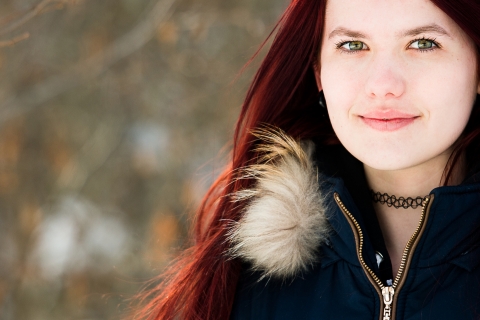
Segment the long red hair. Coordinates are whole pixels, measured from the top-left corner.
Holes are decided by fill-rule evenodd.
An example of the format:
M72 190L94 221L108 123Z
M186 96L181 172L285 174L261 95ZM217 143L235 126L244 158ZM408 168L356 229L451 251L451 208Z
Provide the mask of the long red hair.
M250 134L252 130L264 124L268 124L278 127L296 139L314 139L320 143L327 144L335 143L336 139L328 119L321 120L316 103L318 91L315 80L313 68L318 56L323 28L326 0L293 0L275 27L275 38L248 91L239 117L234 137L232 159L229 166L211 187L198 210L194 231L194 245L184 252L161 277L162 284L142 295L143 307L134 318L151 320L164 319L229 319L240 269L240 263L225 255L229 247L227 236L229 221L239 221L242 209L233 205L228 195L247 187L252 181L235 179L235 170L250 164L255 158L255 138ZM475 0L431 0L436 5L450 16L474 40L479 50L480 46L480 4ZM479 163L480 129L480 102L477 98L476 107L451 159L454 164L466 149L469 169ZM451 170L446 170L447 181Z

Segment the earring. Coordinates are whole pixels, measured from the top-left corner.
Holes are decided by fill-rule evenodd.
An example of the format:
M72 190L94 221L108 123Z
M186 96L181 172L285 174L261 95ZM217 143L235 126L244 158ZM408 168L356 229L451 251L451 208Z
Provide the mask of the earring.
M318 99L318 102L321 108L326 110L327 109L326 106L326 102L325 97L323 91L324 90L320 91L319 91L317 99Z
M328 111L326 106L326 102L323 90L318 93L317 100L320 107L319 110L321 114L322 118L328 118Z

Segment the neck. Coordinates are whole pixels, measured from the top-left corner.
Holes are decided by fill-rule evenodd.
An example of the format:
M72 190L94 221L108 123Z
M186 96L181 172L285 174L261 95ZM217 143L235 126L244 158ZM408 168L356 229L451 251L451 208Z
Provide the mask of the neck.
M398 197L408 197L415 198L419 196L423 197L430 194L431 190L444 184L444 171L451 153L450 152L441 155L429 161L417 166L406 169L389 171L385 170L378 170L370 167L364 164L365 174L369 185L375 192L386 193ZM392 262L392 267L395 274L398 270L405 245L417 227L421 215L422 207L404 209L400 208L389 207L385 204L373 203L381 229L384 236L386 246ZM464 176L465 160L463 155L453 169L451 178L448 185L455 185L460 184Z
M380 170L372 168L364 164L365 174L370 188L377 192L386 193L390 195L409 197L414 198L418 196L422 197L429 194L431 190L444 184L444 171L451 153L445 153L420 165L404 169L396 170ZM447 185L457 185L461 183L465 175L464 171L465 167L465 160L462 155L453 169L451 178Z

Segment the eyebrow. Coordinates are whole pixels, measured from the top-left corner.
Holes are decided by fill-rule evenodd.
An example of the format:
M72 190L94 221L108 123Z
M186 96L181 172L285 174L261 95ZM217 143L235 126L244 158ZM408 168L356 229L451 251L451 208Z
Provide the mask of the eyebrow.
M418 27L397 33L397 37L416 36L420 34L428 32L432 33L436 33L440 35L445 35L450 37L449 33L443 28L435 23L434 23ZM360 38L369 39L369 37L363 33L353 30L342 27L338 27L329 34L328 39L330 39L336 36L345 36L353 38Z
M329 34L328 39L330 39L336 36L347 36L353 38L363 38L367 39L370 37L368 37L364 34L360 32L352 30L343 27L339 27L335 29Z
M435 23L434 23L427 25L408 30L405 31L400 33L400 36L406 37L407 36L416 36L422 33L430 32L431 33L436 33L442 35L450 36L446 30L440 26Z

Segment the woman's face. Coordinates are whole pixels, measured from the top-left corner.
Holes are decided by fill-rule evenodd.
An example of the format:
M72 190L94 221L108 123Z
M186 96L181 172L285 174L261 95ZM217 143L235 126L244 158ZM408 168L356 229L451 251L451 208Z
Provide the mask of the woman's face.
M379 170L398 170L413 167L448 154L467 124L479 87L477 72L477 58L474 43L451 18L429 1L425 0L328 0L322 44L319 61L320 75L317 81L319 88L324 90L330 119L336 134L346 149L366 165Z

